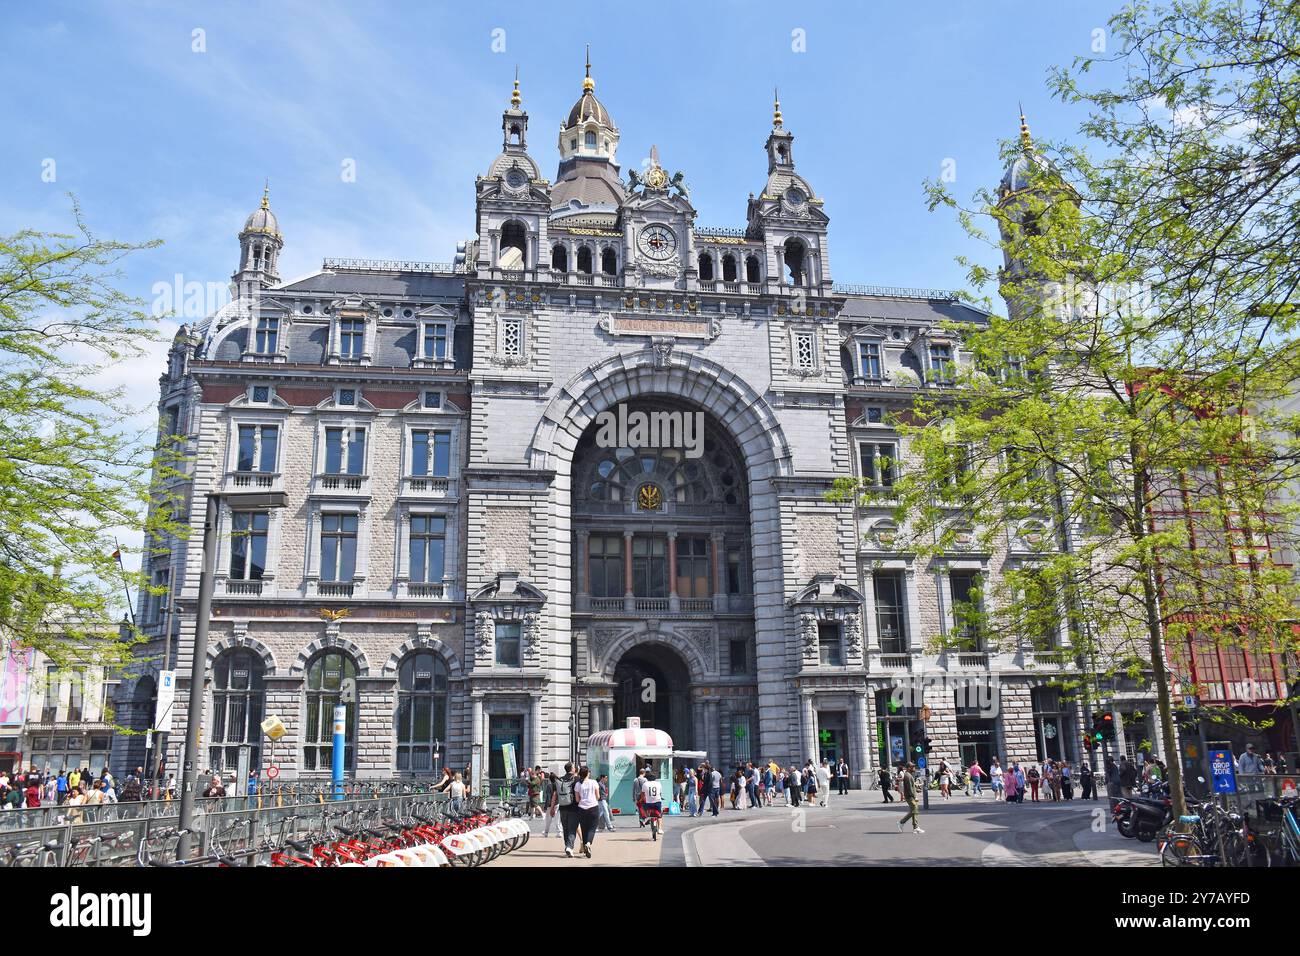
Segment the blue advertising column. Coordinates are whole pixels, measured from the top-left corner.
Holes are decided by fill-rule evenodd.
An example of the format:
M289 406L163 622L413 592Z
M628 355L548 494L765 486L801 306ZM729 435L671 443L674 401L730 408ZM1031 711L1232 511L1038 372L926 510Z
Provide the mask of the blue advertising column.
M333 794L335 800L344 799L343 786L345 762L346 728L347 706L340 704L335 706L333 720L332 774Z

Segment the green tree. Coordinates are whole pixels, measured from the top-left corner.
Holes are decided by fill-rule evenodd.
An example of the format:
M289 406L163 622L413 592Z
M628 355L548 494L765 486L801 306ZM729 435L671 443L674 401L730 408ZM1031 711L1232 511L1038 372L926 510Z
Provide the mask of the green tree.
M168 478L176 459L169 442L156 445L155 429L133 435L122 388L102 390L91 383L119 362L138 354L158 335L157 322L117 288L119 262L131 252L155 246L99 239L87 226L74 199L75 233L24 231L0 237L0 636L23 646L38 648L59 666L120 661L135 635L129 630L113 640L104 631L122 612L124 586L143 586L136 575L125 574L115 554L114 528L144 527L148 536L179 531L167 507L148 509L150 499L162 500L150 481Z
M1175 740L1170 657L1181 666L1195 647L1224 647L1294 657L1295 592L1289 561L1299 422L1278 410L1297 379L1295 316L1300 129L1297 125L1297 3L1198 1L1159 7L1137 2L1110 21L1120 52L1053 71L1050 83L1062 99L1089 107L1082 145L1053 150L1034 144L1026 127L1006 152L1010 170L1002 185L961 205L941 183L927 185L931 207L954 208L970 234L1003 252L1000 269L964 259L972 286L997 290L1007 309L984 324L948 327L969 357L947 384L922 389L905 424L908 454L891 494L903 532L897 546L936 558L970 547L994 554L999 573L955 611L960 626L935 640L953 647L975 640L1046 653L1065 637L1075 668L1062 686L1089 701L1104 678L1150 679L1165 741ZM1178 812L1183 813L1181 767L1172 753L1168 770ZM833 493L840 499L874 494L845 478ZM1084 89L1092 71L1115 80L1114 88Z

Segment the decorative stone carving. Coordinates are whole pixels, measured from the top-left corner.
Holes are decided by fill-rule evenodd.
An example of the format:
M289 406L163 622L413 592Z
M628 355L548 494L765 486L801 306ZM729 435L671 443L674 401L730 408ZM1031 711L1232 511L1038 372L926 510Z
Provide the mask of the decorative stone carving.
M862 649L862 626L860 614L856 612L848 612L843 619L843 627L844 635L850 656L860 656Z
M655 369L667 369L670 365L671 354L674 346L674 340L670 337L653 337L649 345L653 352Z
M492 658L492 652L495 633L495 622L491 612L481 611L475 616L475 663L490 663Z
M710 320L708 328L708 337L710 341L717 339L721 335L723 328L721 320L716 318Z
M679 259L675 256L662 262L655 262L641 258L637 264L640 271L645 275L668 278L675 278L681 273L681 264Z
M689 641L706 653L711 652L713 646L714 634L712 627L702 626L694 626L692 627L679 627L675 628L676 633Z
M541 633L542 629L540 615L536 613L529 613L524 616L522 629L523 641L523 660L529 664L536 664L540 657Z
M803 660L805 664L816 664L819 658L818 643L818 616L811 612L803 612L800 616L800 626L803 645Z

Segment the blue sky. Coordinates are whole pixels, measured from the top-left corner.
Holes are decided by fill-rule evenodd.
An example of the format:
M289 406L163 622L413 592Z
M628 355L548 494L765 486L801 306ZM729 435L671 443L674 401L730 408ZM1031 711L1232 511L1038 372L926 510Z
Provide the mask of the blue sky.
M824 199L831 222L830 264L836 281L948 288L964 284L956 254L992 255L967 241L949 212L927 213L920 185L952 160L961 197L1000 178L999 141L1015 136L1019 100L1037 137L1069 139L1083 115L1048 98L1046 68L1085 54L1119 1L864 4L733 2L606 4L264 2L260 3L56 2L8 7L0 40L0 185L0 230L69 228L68 191L75 192L94 231L123 240L163 239L164 245L127 260L124 290L148 300L158 282L226 283L237 259L237 233L270 177L272 202L286 240L280 271L285 279L315 270L325 255L446 261L473 227L474 179L494 158L516 64L530 118L530 149L548 175L554 174L558 125L580 92L584 43L591 44L596 91L620 127L622 167L637 165L655 143L667 169L684 171L702 226L742 226L747 194L763 186L773 86L779 86L786 127L794 133L796 166ZM144 406L155 400L161 348L111 374ZM347 160L355 162L356 182L345 182L340 171Z

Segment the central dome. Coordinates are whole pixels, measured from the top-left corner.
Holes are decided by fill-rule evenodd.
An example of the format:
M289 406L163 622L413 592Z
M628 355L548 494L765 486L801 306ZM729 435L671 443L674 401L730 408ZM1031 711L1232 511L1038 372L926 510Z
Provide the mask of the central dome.
M607 110L590 89L584 88L583 94L571 109L565 125L565 129L571 129L589 120L593 120L600 125L612 128L616 128Z

